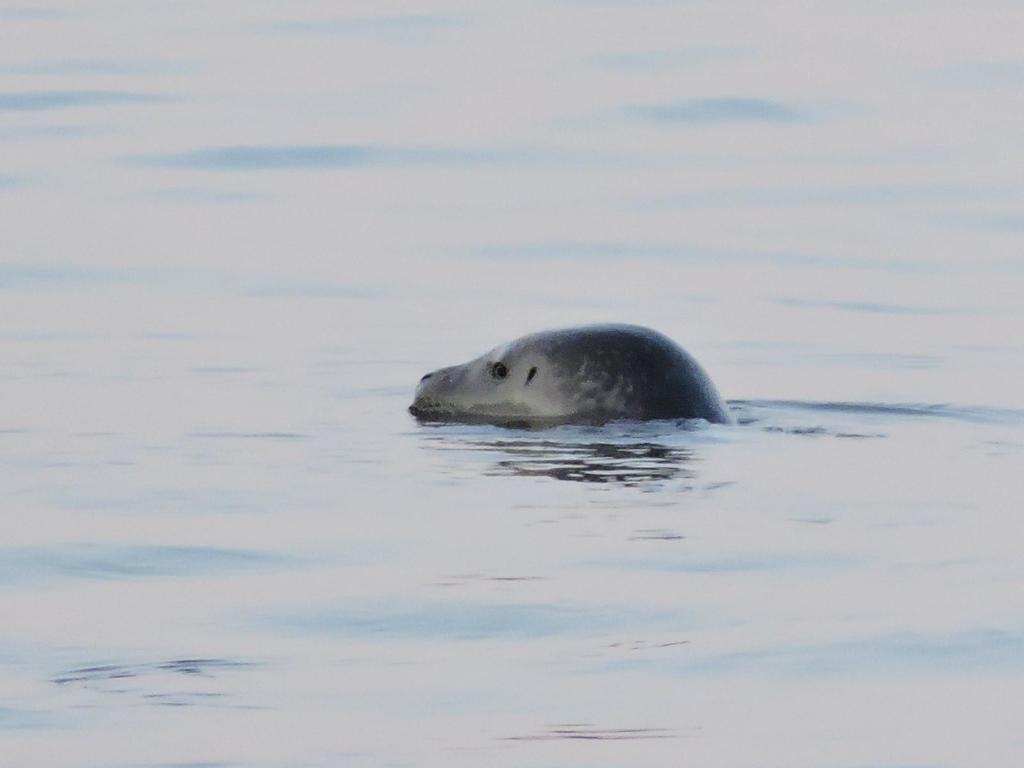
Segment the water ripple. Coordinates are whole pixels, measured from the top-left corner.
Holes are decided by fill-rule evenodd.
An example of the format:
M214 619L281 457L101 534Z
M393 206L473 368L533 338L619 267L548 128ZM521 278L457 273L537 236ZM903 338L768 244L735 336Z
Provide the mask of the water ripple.
M647 121L665 124L711 124L745 122L792 123L805 119L803 113L793 107L781 102L755 98L707 98L657 104L634 105L626 108L626 113Z
M406 39L412 36L419 36L440 31L456 29L465 26L465 21L456 17L424 14L408 14L402 15L357 16L283 20L257 25L256 29L269 33L329 35L350 37L399 38Z
M596 635L649 625L678 630L692 627L693 619L677 609L661 611L626 605L579 603L488 603L441 601L415 602L401 597L366 603L322 607L314 611L289 614L272 618L269 623L283 629L392 640L426 639L437 640L538 639L561 635Z
M494 151L427 147L395 147L368 145L242 145L211 147L160 155L143 155L127 158L132 162L156 167L194 169L212 171L260 171L350 169L374 167L431 166L464 166L495 162L502 156Z
M991 628L947 633L900 632L815 644L775 646L740 651L676 656L669 659L624 659L608 662L608 666L623 669L642 667L656 668L659 674L704 675L718 676L731 675L781 677L814 677L880 675L887 678L914 675L938 676L976 675L981 673L1018 676L1024 672L1024 634Z
M210 575L293 564L298 561L284 554L247 550L200 546L74 544L57 547L0 548L0 585L9 584L38 583L63 578L98 580L109 580Z
M0 111L37 111L66 108L148 103L158 101L163 98L153 94L127 91L85 90L69 90L65 91L29 91L0 93Z
M788 297L781 297L772 300L777 304L797 308L832 309L851 312L872 314L895 315L916 315L927 316L934 315L943 316L984 314L993 310L979 307L935 306L916 306L864 301L827 301L803 299Z
M99 664L69 669L52 678L51 682L62 688L89 692L93 695L130 697L146 705L162 707L224 707L249 709L253 706L232 701L232 697L222 689L220 678L226 673L255 669L261 665L252 662L221 658L191 657L141 664Z
M891 403L827 401L763 400L730 400L729 405L742 411L751 408L782 411L791 410L838 414L849 414L950 419L967 422L1018 425L1024 422L1024 411L986 407L959 406L947 404Z

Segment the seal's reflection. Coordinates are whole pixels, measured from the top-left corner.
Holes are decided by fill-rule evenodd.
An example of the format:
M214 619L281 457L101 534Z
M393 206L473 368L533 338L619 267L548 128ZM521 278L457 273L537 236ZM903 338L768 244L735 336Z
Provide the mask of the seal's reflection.
M546 476L561 480L596 483L612 483L630 486L651 482L693 477L693 471L688 465L692 460L692 451L653 443L616 444L612 443L572 443L513 441L500 446L510 457L497 462L492 474L510 474L522 476Z
M625 442L621 443L516 439L460 440L457 448L500 453L501 457L484 472L489 476L549 477L566 481L633 486L695 477L693 469L694 453L690 448L674 447L652 442Z

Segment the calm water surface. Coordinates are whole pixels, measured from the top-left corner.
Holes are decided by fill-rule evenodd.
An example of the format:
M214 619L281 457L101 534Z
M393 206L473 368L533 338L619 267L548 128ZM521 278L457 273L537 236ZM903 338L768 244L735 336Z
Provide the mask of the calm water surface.
M1024 525L1024 214L1019 3L734 3L568 0L512 3L40 3L0 6L0 627L0 764L22 767L697 766L816 768L1019 766L1024 760ZM405 411L419 376L533 329L608 320L650 324L685 344L710 370L740 424L732 427L659 423L532 431L417 424Z

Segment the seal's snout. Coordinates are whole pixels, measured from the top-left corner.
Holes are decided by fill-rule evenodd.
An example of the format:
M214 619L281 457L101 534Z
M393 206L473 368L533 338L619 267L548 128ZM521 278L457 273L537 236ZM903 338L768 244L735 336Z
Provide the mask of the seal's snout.
M452 410L455 402L460 399L462 390L466 380L467 367L463 365L456 365L437 369L429 372L422 376L417 385L411 409L414 414L421 415L434 414Z
M424 374L419 381L410 410L414 415L425 416L443 409L454 383L453 368L442 368Z
M448 390L452 382L449 368L442 368L424 374L419 381L416 390L415 397L416 401L433 400L441 396Z
M427 394L435 393L442 388L446 378L444 375L445 371L444 368L426 373L421 378L417 386L416 396L421 397Z

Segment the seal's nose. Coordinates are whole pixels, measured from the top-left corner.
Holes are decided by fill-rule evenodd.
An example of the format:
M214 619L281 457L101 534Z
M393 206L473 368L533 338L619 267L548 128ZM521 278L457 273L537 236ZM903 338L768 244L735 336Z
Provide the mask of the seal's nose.
M435 370L427 373L421 377L416 387L416 397L420 397L436 390L439 384L443 381L438 375L439 371Z

